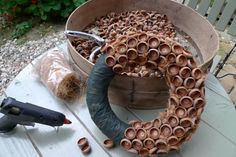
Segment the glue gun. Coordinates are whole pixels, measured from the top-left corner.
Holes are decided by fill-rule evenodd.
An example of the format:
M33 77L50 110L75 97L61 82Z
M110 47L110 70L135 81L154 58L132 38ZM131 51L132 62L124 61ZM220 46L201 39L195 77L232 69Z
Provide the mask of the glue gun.
M14 98L8 97L3 100L0 106L0 112L4 114L4 115L0 120L0 133L4 133L8 132L12 130L16 127L17 124L30 126L34 126L36 122L37 123L38 123L51 126L61 126L64 124L71 124L71 121L66 118L64 114L51 110L41 107L29 103L25 103L15 100Z

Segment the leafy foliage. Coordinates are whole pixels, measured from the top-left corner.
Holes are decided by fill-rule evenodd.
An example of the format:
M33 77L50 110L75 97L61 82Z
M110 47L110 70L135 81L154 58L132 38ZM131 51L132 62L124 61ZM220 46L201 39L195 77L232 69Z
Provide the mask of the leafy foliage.
M27 21L25 21L20 23L15 26L15 30L11 33L12 38L18 38L28 32L28 30L32 28L33 25L31 20Z
M0 14L7 13L13 16L13 17L24 16L32 16L39 17L43 20L48 20L56 17L59 18L65 18L77 7L86 1L87 0L1 0L0 3L1 8L0 9Z
M12 34L13 37L16 38L24 34L30 29L31 29L34 24L32 19L39 19L42 21L47 21L51 20L58 21L67 18L74 9L83 3L88 0L0 0L0 16L3 16L8 18L6 19L12 20L16 19L15 21L19 22L20 20L20 23L16 25L16 29Z

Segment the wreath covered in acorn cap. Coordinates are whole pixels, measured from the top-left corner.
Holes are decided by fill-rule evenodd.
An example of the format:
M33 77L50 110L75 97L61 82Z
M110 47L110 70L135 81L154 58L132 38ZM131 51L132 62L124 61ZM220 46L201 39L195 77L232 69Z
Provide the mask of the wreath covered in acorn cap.
M92 119L102 132L115 142L120 144L125 150L142 155L150 155L166 153L172 150L178 150L181 144L189 139L199 126L200 118L205 105L205 94L204 87L205 75L197 65L191 53L184 48L178 43L174 41L152 33L138 32L121 36L115 40L108 43L102 48L103 53L93 68L88 80L87 101L88 106ZM166 80L170 94L165 112L162 112L159 117L147 122L133 121L129 124L127 124L118 118L111 109L108 98L108 88L111 81L116 74L127 75L133 77L145 77L148 73L148 76L162 75ZM136 68L145 67L137 73Z

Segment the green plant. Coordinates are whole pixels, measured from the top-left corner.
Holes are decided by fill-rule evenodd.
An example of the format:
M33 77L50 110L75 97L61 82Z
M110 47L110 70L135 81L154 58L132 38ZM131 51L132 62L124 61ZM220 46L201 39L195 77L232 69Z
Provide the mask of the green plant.
M11 37L14 38L18 38L26 33L32 28L33 24L32 25L32 20L28 20L30 21L25 21L20 23L15 26L15 30L11 33Z
M58 21L65 20L74 9L83 3L88 0L0 0L0 16L1 16L10 21L15 25L15 31L10 35L14 38L17 38L23 35L31 29L36 22L37 24L40 20L43 21Z
M1 8L0 9L0 14L6 14L6 13L14 17L28 16L31 17L33 16L38 17L42 20L47 20L56 18L60 18L64 19L65 18L78 6L85 2L87 0L1 0L0 3Z

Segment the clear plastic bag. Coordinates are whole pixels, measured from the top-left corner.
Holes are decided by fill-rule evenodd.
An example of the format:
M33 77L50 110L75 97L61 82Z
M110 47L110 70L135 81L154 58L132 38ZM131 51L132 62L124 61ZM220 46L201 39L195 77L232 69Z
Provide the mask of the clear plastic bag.
M83 83L80 80L79 76L72 69L69 64L68 60L63 53L57 48L55 48L50 50L39 59L34 66L35 70L43 84L55 95L59 98L68 101L72 101L74 100L81 95Z

